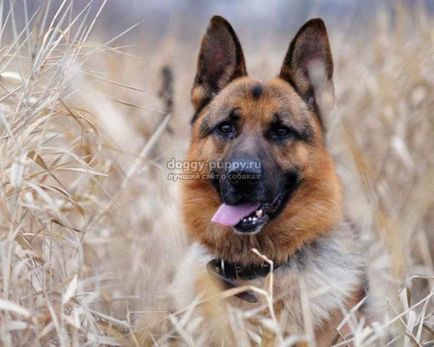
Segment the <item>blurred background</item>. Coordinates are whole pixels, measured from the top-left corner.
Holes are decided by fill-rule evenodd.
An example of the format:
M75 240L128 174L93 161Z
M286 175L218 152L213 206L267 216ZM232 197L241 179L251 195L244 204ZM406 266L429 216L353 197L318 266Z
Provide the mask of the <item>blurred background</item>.
M200 40L212 15L220 14L231 22L243 46L249 74L260 80L277 75L290 42L299 27L310 18L321 17L326 22L335 65L336 108L327 117L327 140L345 187L347 212L361 227L371 247L366 251L375 288L392 313L374 332L358 320L358 346L371 346L381 340L381 331L397 323L391 339L423 345L433 341L434 217L434 94L434 1L360 1L350 0L266 1L125 1L0 1L0 84L1 177L0 197L0 291L0 342L4 346L95 345L201 344L197 333L201 323L189 318L190 311L174 314L169 295L169 284L188 244L178 212L178 183L168 180L167 160L184 158L189 139L189 121L193 113L190 98Z

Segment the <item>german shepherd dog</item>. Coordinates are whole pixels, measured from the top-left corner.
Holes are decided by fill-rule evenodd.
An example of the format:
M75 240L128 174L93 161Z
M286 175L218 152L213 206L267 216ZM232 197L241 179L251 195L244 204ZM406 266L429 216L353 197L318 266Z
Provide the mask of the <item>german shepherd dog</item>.
M233 28L223 17L214 16L201 42L196 75L191 95L195 113L192 120L192 134L187 160L191 162L214 163L203 167L200 178L182 181L182 211L188 233L193 242L188 255L177 273L173 287L178 307L186 307L195 297L216 294L207 277L221 289L247 287L225 303L234 308L247 309L260 306L266 301L253 287L263 288L273 274L273 300L272 309L288 333L308 336L318 346L328 346L339 337L337 328L345 312L364 297L363 264L357 246L357 234L343 214L342 188L332 158L325 145L325 123L322 116L330 110L333 100L333 63L326 28L322 19L313 19L304 24L291 42L279 74L268 81L256 81L248 76L242 48ZM202 309L204 316L210 315L210 310ZM224 320L222 313L213 323ZM305 331L309 325L311 332Z

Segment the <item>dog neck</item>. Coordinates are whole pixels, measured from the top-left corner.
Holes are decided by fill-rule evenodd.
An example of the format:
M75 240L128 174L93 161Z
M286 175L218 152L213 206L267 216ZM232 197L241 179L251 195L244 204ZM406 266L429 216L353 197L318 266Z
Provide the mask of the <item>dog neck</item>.
M279 274L286 270L292 270L301 271L311 263L316 263L322 259L327 262L329 256L339 256L339 254L348 252L348 246L352 244L351 240L357 237L355 228L350 223L345 222L332 231L329 235L320 237L314 241L305 245L300 249L284 263L275 263L271 264L266 262L250 264L243 264L235 262L231 262L218 258L214 258L207 263L207 267L208 273L226 289L238 287L240 283L246 283L246 281L253 281L262 279L275 270L280 270L275 274ZM236 296L251 303L259 302L256 296L251 290L247 290Z
M216 258L207 263L207 269L209 274L227 289L238 287L236 281L242 281L258 279L266 276L284 264L272 264L265 262L258 264L245 265L238 263L229 262ZM254 303L259 302L256 296L252 291L248 290L238 294L236 296L246 301Z

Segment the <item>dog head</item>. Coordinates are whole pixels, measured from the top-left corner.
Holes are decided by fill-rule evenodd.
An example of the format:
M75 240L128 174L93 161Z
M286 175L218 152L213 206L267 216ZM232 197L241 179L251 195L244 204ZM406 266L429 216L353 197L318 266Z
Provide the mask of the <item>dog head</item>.
M183 214L190 235L205 245L215 254L227 260L242 262L254 262L253 247L276 261L284 261L303 244L332 229L341 220L341 189L332 160L325 146L322 114L330 109L333 102L333 64L325 25L321 19L310 20L299 30L289 47L278 76L264 82L260 82L248 77L241 45L231 25L225 19L216 16L212 18L202 41L198 61L197 72L192 91L192 102L196 111L192 121L192 137L187 160L208 163L203 168L198 179L185 180L183 184Z

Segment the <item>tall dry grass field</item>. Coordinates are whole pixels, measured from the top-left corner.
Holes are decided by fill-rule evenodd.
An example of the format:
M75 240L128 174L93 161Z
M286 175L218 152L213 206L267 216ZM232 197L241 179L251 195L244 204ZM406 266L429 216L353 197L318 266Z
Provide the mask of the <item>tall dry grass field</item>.
M0 346L205 345L207 334L194 312L200 305L200 300L177 312L172 311L168 290L177 263L184 258L187 244L177 207L178 182L169 181L167 161L173 158L182 159L188 143L189 122L192 112L189 100L200 33L181 39L168 35L152 49L128 46L123 40L133 35L138 26L132 26L105 41L92 31L105 10L103 5L90 2L48 2L30 11L27 2L0 1ZM386 320L369 325L351 312L346 313L353 331L350 339L355 346L393 345L406 346L428 346L434 344L434 212L434 19L422 6L398 6L391 11L377 10L371 24L362 31L328 25L335 62L336 106L327 119L328 141L346 189L348 213L363 227L364 236L373 247L366 250L374 289L379 296L378 309L388 311ZM276 75L293 32L288 32L284 43L269 34L245 47L250 75L265 78ZM259 336L242 331L247 315L235 313L231 321L241 346L261 344ZM283 334L277 322L260 318L258 322L271 331L279 346L289 346L298 339ZM249 27L241 30L241 41L248 38ZM144 42L147 38L134 36L130 41Z

